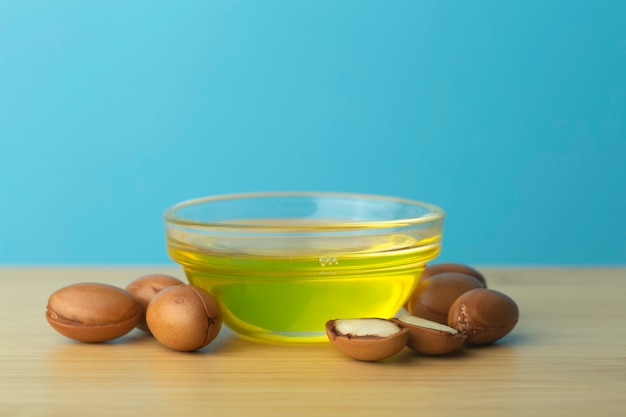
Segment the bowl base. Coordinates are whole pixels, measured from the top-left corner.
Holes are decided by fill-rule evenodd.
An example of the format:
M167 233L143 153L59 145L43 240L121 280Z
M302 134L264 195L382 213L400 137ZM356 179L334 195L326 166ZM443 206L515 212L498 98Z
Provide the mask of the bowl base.
M235 332L235 334L243 339L256 343L279 344L283 345L288 344L292 345L297 344L320 344L329 342L328 338L325 332L278 332L248 333L246 334Z

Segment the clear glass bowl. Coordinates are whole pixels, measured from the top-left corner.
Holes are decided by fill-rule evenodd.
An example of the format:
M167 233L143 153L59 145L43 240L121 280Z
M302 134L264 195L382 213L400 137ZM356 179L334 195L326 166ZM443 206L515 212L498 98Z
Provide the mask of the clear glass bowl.
M190 283L205 289L216 297L221 305L225 324L242 336L259 341L292 342L327 342L324 327L327 320L340 318L373 317L391 317L396 314L414 289L426 264L440 253L444 213L440 208L430 204L390 197L358 194L318 192L274 192L217 196L186 201L167 209L164 215L168 255L182 266Z

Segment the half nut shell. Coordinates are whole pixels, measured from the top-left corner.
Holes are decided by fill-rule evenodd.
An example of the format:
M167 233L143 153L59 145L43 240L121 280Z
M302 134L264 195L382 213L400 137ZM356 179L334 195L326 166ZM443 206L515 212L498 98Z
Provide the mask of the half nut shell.
M450 353L460 348L466 340L467 336L458 332L457 330L433 321L413 316L405 315L392 320L400 326L409 330L409 338L407 344L408 347L418 353L430 355L442 355Z
M363 361L376 361L388 358L398 353L406 346L409 336L409 330L406 328L402 328L390 320L378 318L360 318L358 319L339 319L331 320L326 323L326 333L332 345L339 351L352 358ZM351 332L347 332L342 328L344 324L361 329L373 328L371 332L365 331ZM395 326L390 333L381 333L379 326L381 324L386 327Z

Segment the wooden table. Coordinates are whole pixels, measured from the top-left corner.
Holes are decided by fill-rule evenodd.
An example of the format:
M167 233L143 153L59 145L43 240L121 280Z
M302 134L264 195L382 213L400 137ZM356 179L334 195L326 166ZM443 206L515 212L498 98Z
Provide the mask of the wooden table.
M40 268L0 267L0 416L198 416L409 416L626 416L626 268L479 268L486 274L490 287L506 293L518 302L522 318L511 334L492 346L464 350L461 354L444 357L422 357L407 349L391 360L380 363L365 363L346 358L328 344L296 346L258 344L242 340L226 328L208 348L194 354L170 351L138 330L114 342L101 344L79 344L56 333L45 321L44 312L49 294L63 286L88 280L124 286L136 277L157 271L183 277L177 267Z

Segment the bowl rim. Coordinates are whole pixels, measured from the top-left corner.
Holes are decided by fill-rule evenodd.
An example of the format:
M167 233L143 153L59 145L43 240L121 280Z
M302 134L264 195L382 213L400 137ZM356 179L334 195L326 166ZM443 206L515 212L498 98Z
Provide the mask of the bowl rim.
M405 227L443 220L446 213L437 205L407 198L375 194L347 192L321 191L265 191L214 195L185 200L168 207L163 213L163 218L166 224L171 224L186 227L244 230L255 230L260 229L281 232L311 230L320 230L336 231L341 230L394 228L399 227ZM215 222L192 220L176 214L178 210L195 205L220 201L265 198L274 198L276 197L306 197L321 198L325 197L385 201L417 206L428 209L428 213L415 217L401 217L389 220L343 221L339 224L299 223L297 225L289 224L234 223L221 221Z

